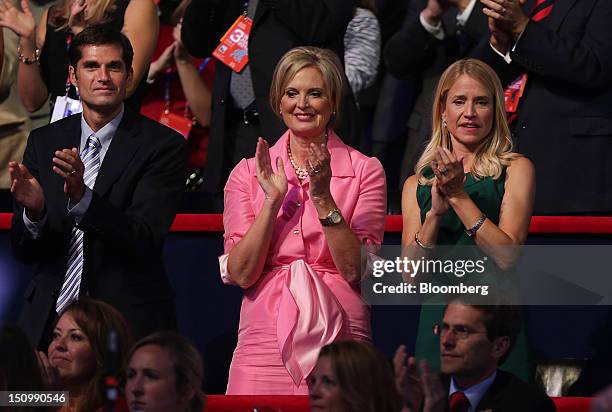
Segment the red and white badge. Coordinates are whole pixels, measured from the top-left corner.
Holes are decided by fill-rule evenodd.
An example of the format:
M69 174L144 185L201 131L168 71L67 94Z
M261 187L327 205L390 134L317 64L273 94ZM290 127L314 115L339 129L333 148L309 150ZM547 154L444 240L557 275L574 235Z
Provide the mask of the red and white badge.
M245 67L249 60L248 55L248 42L252 24L252 19L242 14L238 18L220 40L220 43L214 51L212 55L218 59L234 71L238 73Z
M515 79L504 91L505 96L506 112L509 113L516 113L520 99L523 94L527 80L527 73L524 74Z

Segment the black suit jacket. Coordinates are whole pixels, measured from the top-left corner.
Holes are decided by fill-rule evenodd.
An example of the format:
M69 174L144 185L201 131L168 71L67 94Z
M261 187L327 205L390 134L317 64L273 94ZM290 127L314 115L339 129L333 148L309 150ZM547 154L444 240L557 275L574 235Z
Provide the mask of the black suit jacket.
M475 409L477 412L490 410L492 412L555 412L556 408L552 400L544 393L507 372L498 369L496 376L492 384L484 395ZM443 376L443 381L448 389L450 383L450 376Z
M286 127L271 110L269 103L269 95L273 72L277 63L286 52L297 46L314 46L333 49L343 61L343 37L356 5L356 0L259 0L254 18L249 41L249 61L256 103L264 136L272 146L285 131ZM210 56L222 36L243 11L244 0L193 0L186 10L182 27L182 39L189 52L196 56ZM210 132L209 154L205 171L204 188L211 193L220 192L225 183L226 175L235 165L224 165L226 109L232 106L229 90L231 71L224 63L216 64L212 96L212 112ZM356 106L348 86L342 108L342 123L338 133L346 144L359 147ZM250 158L254 153L244 154Z
M385 63L390 73L397 77L413 79L419 83L419 92L408 122L407 152L401 174L401 184L410 175L414 173L413 168L431 134L431 112L435 89L442 72L454 62L469 55L488 34L486 17L482 12L483 4L478 0L463 28L458 28L456 18L459 10L451 6L442 16L442 24L446 38L439 40L429 33L420 22L419 16L428 1L422 0L413 0L403 26L388 42L384 49Z
M529 23L511 54L512 64L508 65L486 44L479 45L479 56L492 66L500 76L502 83L507 84L523 72L527 72L529 76L524 94L519 104L518 119L514 126L516 150L530 158L536 167L537 188L534 214L604 213L612 211L612 31L610 27L612 20L612 2L608 0L556 0L550 15L541 21ZM525 5L526 13L534 6L534 0Z
M119 309L127 319L135 336L139 337L156 330L175 327L173 299L174 295L163 267L161 258L163 242L173 220L184 186L186 155L186 146L182 137L170 129L133 112L126 107L122 120L104 158L94 187L91 203L78 227L84 231L84 268L80 291L80 295L104 300ZM67 215L67 200L63 191L63 179L52 171L51 160L55 150L80 146L80 114L67 118L35 130L31 132L23 161L44 190L47 219L40 238L32 239L23 221L23 209L16 205L11 234L14 251L19 260L36 264L35 275L25 293L20 323L34 344L39 344L49 317L55 313L55 303L65 275L71 231L74 225L73 219Z

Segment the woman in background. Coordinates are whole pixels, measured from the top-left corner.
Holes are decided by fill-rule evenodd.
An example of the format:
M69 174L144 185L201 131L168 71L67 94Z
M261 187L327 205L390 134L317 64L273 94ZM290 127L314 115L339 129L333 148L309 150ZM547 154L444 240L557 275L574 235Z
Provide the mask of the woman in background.
M312 411L357 412L399 412L401 408L401 398L396 389L392 368L388 360L375 347L368 343L348 340L331 343L321 348L316 365L308 380L309 392Z
M215 63L215 59L194 59L185 49L181 39L182 16L191 0L183 0L172 13L169 24L161 24L157 49L155 53L156 59L150 64L147 80L148 85L140 113L154 120L167 125L183 135L187 141L189 146L188 165L189 177L187 183L187 190L197 190L203 182L202 171L207 159L209 130L212 98L211 94Z
M2 322L0 325L0 392L8 391L16 393L27 391L42 391L48 389L43 386L40 368L37 361L37 357L33 348L23 331L18 327L14 325ZM54 408L45 408L30 406L24 406L20 407L14 406L7 409L13 412L29 412L54 410Z
M48 387L69 391L70 404L61 408L61 412L91 412L101 408L106 404L105 375L114 372L118 373L125 360L131 342L129 329L123 316L113 307L101 301L84 298L71 303L60 316L53 330L52 339L46 354L38 352L43 379Z
M69 65L68 52L72 38L86 27L97 24L109 24L127 36L134 50L133 69L133 81L128 87L128 96L132 96L138 88L142 90L150 62L157 42L159 26L156 6L152 0L60 0L43 13L37 27L27 0L21 0L20 7L15 7L10 0L1 0L0 5L0 26L12 29L19 37L18 58L20 62L18 73L18 89L24 105L30 113L40 108L49 96L53 105L58 96L67 96L73 99L78 99L78 93L68 80L68 69ZM140 95L126 101L137 111L140 106Z
M130 351L126 371L126 385L125 390L130 412L164 412L168 411L185 412L203 412L205 403L205 396L201 389L203 378L203 363L199 352L187 339L173 332L158 332L143 338L134 345Z

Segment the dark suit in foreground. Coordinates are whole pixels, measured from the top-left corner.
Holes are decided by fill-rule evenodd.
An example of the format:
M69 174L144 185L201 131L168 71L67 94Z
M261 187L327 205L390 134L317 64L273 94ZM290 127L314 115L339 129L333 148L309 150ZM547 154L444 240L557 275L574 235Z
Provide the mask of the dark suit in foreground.
M497 370L495 379L482 398L474 411L478 412L482 411L501 412L555 412L556 408L552 400L543 392L519 379L510 373L501 370ZM443 376L443 382L447 389L450 384L450 376Z
M157 330L175 328L174 295L163 267L161 255L163 242L172 222L182 193L185 174L186 146L181 136L167 128L125 108L124 114L103 161L94 187L91 203L78 227L84 231L84 267L79 296L88 296L108 302L121 311L128 321L136 338ZM33 131L30 135L23 162L44 189L47 219L41 235L38 239L32 239L23 221L23 208L16 206L11 235L14 252L20 260L36 264L35 275L27 289L19 323L34 344L40 344L51 316L55 314L56 301L65 276L71 232L74 223L67 213L67 200L64 191L64 179L52 171L51 162L55 151L65 148L79 147L81 132L81 114L73 116Z

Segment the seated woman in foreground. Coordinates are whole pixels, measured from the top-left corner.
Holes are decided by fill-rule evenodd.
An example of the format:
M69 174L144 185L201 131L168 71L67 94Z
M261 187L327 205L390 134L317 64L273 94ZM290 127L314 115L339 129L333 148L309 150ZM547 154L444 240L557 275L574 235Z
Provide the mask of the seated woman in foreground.
M167 411L188 412L202 412L204 408L205 398L201 388L203 377L203 363L199 352L188 339L172 332L158 332L139 340L130 350L126 372L126 385L125 389L129 412L163 412Z
M402 402L394 381L393 370L389 361L372 344L356 341L339 341L327 345L321 348L316 365L311 375L308 379L311 411L360 412L400 412Z
M119 373L131 343L127 323L121 314L113 307L101 301L84 298L70 304L60 316L53 330L53 338L46 354L38 352L43 378L51 390L68 390L70 404L59 409L60 412L88 412L102 410L106 403L105 382L104 376L111 373ZM108 349L115 348L115 354Z

